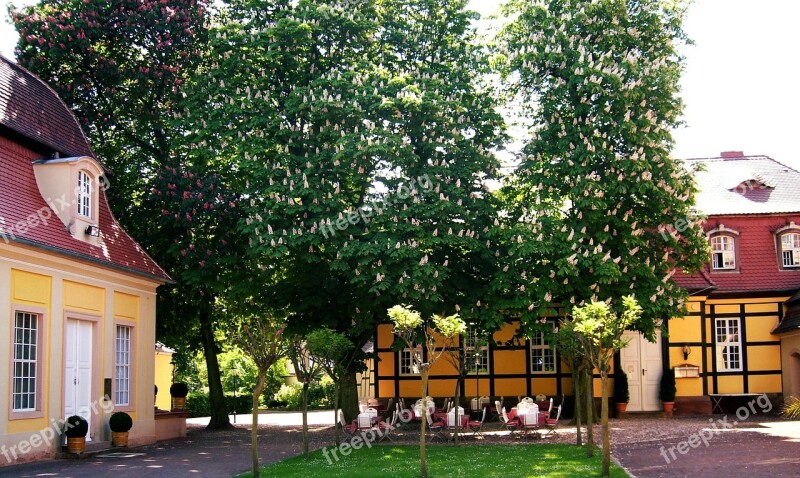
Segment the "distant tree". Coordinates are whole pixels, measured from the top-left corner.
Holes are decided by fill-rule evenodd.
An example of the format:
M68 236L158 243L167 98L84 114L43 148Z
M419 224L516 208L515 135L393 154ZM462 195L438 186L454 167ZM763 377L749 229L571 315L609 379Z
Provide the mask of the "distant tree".
M287 351L294 368L297 380L302 384L301 398L302 414L303 452L304 456L308 455L309 448L308 437L308 392L310 384L314 381L319 379L322 371L322 362L312 359L307 346L306 342L303 337L295 335L287 339Z
M622 339L623 332L639 319L643 311L633 296L627 296L622 299L622 313L615 314L609 305L604 302L593 302L573 310L574 331L578 340L583 346L585 353L593 367L599 370L601 378L602 389L601 416L603 431L603 453L602 476L610 476L610 435L608 405L609 374L614 355L618 351L627 346L627 341Z
M339 403L341 388L341 383L348 375L348 370L352 362L359 356L354 349L352 342L346 335L327 328L323 328L310 332L306 337L306 344L310 358L321 366L333 381L334 385L334 413L335 443L338 447L340 440L340 432L338 423Z
M393 332L398 336L401 347L413 349L412 358L413 367L418 370L421 378L422 416L420 428L420 456L421 474L423 478L427 478L426 439L425 432L428 410L427 395L428 379L431 368L444 352L448 344L452 344L455 338L462 335L466 332L466 324L457 314L449 316L435 315L427 322L422 319L420 313L406 306L397 305L387 310L393 325ZM422 345L417 348L416 344Z
M570 318L560 322L557 330L553 337L553 343L561 360L569 367L573 383L575 403L576 442L577 446L582 446L582 413L583 407L580 402L588 391L588 404L594 399L591 395L591 386L585 391L581 389L581 382L588 382L585 375L589 374L588 380L591 380L592 365L586 351L575 330L575 320ZM589 457L593 456L593 437L592 428L593 422L587 418L588 448ZM586 409L594 408L590 406Z

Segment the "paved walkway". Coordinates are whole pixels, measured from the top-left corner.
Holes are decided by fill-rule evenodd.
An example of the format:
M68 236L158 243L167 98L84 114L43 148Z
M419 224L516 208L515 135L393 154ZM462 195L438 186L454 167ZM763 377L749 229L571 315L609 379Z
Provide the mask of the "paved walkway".
M729 430L711 433L710 417L670 418L632 415L625 419L612 421L612 449L614 457L637 478L709 477L714 478L800 477L800 421L788 421L772 416L759 416L738 424ZM121 456L96 457L84 460L55 460L0 468L0 478L56 477L61 478L163 478L190 477L227 478L250 469L250 432L247 426L251 416L238 415L236 430L210 433L203 428L208 419L189 419L189 437L126 450ZM262 465L300 454L302 446L301 414L297 413L261 414L259 432L260 447L259 454ZM333 440L332 424L333 412L309 412L311 450L330 445ZM515 444L532 442L498 433L486 433L481 442ZM549 442L574 443L576 433L565 424ZM396 438L395 444L417 444L419 435L410 429ZM708 447L703 442L692 448L693 436L707 435ZM598 439L601 431L599 426L594 429ZM325 470L319 470L318 476L325 477ZM495 429L498 423L491 423L490 428ZM721 415L714 415L713 420L721 419Z

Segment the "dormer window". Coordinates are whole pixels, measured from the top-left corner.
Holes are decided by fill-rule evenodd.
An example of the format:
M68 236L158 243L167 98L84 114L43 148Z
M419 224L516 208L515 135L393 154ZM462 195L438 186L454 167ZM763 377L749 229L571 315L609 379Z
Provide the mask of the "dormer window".
M77 201L77 209L78 215L87 218L92 218L92 212L93 208L92 199L92 180L90 175L84 171L79 171L78 174Z
M735 238L730 235L721 234L711 237L712 261L712 270L732 270L736 268L735 259Z
M796 232L781 234L780 239L782 261L783 267L790 268L800 267L800 233Z

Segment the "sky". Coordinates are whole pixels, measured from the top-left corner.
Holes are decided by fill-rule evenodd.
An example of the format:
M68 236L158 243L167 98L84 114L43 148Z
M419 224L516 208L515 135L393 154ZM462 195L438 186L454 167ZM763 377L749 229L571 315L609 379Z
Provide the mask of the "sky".
M674 131L676 144L672 155L679 158L713 157L724 151L741 151L749 155L766 155L800 171L800 149L795 138L800 137L800 95L797 90L800 58L795 50L800 47L800 31L795 24L800 15L800 3L793 0L695 0L687 14L685 29L695 44L684 48L685 70L681 83L685 125ZM9 23L7 8L2 8L0 30L0 53L11 58L18 37ZM489 0L471 0L470 6L484 15L494 12L500 2ZM31 4L32 0L13 0L16 6Z

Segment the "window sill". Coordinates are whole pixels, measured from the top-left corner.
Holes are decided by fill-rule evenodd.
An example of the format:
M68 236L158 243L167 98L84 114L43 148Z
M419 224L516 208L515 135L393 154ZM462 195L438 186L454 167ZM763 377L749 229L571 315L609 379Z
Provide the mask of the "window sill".
M10 411L8 417L8 421L15 420L22 420L42 418L44 417L44 412L37 410L35 411L30 411L20 412Z

